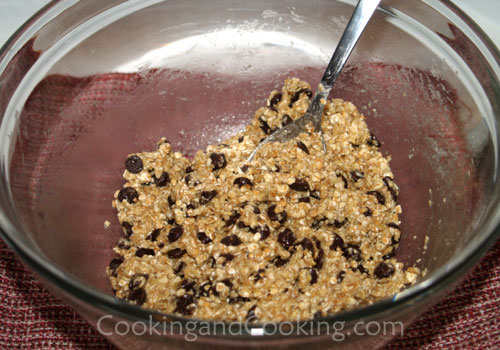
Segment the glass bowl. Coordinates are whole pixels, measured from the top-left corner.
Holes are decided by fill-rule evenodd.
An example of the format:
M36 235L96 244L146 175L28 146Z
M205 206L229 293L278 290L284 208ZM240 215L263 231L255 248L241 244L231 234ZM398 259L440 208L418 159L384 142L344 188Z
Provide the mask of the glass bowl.
M427 271L419 283L390 298L358 309L303 323L233 324L195 320L143 309L114 298L104 269L113 257L112 248L122 234L111 203L115 189L121 188L125 157L130 153L154 149L157 139L167 136L174 148L189 155L242 129L272 90L280 87L286 77L295 76L316 84L352 12L355 1L313 0L248 1L211 0L82 1L60 0L52 2L34 16L3 47L0 57L0 176L1 236L54 292L66 301L112 342L122 349L215 348L361 348L382 346L459 282L462 276L498 237L499 206L498 165L498 119L500 115L499 55L494 46L468 17L446 0L383 1L336 84L333 95L354 102L367 119L371 131L382 141L382 152L392 155L392 168L401 193L403 235L397 253L398 259ZM108 219L112 224L106 229L103 224Z

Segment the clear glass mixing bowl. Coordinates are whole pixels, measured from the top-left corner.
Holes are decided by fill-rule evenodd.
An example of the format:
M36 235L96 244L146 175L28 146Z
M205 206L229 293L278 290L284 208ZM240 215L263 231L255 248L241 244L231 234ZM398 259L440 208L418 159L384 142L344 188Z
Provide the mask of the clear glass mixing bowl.
M154 149L156 140L165 135L177 149L188 154L231 135L246 124L271 90L280 87L285 77L297 76L315 85L353 9L354 1L315 0L245 1L150 0L136 1L65 0L52 2L24 25L2 49L0 57L0 196L2 237L56 294L68 302L114 343L123 349L268 347L377 348L394 336L369 330L384 321L408 324L458 282L465 272L497 238L499 217L498 154L498 119L500 115L499 53L476 25L448 1L429 0L383 1L331 95L353 101L366 116L369 126L383 143L381 150L392 155L392 167L401 190L403 237L397 253L400 260L428 271L422 281L393 298L307 324L313 332L297 334L297 324L252 324L230 334L224 324L207 323L211 328L207 335L206 323L146 310L113 298L104 269L113 256L111 249L122 234L111 204L114 191L122 186L121 175L127 153ZM137 324L148 325L143 334L125 330ZM111 220L110 228L102 226L105 220ZM286 335L274 331L279 325Z

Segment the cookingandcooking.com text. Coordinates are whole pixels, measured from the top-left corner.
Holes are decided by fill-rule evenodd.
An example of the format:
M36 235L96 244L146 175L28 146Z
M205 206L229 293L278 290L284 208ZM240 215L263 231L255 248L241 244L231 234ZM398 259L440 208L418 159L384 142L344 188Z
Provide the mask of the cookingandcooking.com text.
M354 324L347 329L345 321L338 321L331 323L324 321L314 320L306 322L300 321L295 322L263 323L257 329L250 319L243 323L239 322L225 323L221 321L188 321L184 322L174 321L165 322L153 320L151 315L148 322L139 321L135 322L120 321L114 320L112 314L100 317L97 323L97 329L103 336L125 336L129 335L142 336L181 336L187 341L195 341L200 337L216 335L223 336L239 336L243 335L266 336L280 335L285 336L330 336L333 341L340 342L351 336L404 336L404 324L399 321L371 321L367 322L361 321Z

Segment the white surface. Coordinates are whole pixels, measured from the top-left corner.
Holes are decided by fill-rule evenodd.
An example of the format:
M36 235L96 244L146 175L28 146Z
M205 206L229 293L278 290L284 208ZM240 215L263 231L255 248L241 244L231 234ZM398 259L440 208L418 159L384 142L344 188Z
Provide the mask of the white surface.
M500 23L499 19L500 11L500 0L454 0L453 2L457 5L475 21L486 33L500 50Z
M14 32L20 26L32 15L50 1L47 0L0 0L0 47ZM453 2L463 9L474 21L476 21L498 47L500 48L500 22L497 17L500 13L500 0L453 0Z
M0 46L2 46L7 39L28 19L37 11L50 1L46 0L0 0Z

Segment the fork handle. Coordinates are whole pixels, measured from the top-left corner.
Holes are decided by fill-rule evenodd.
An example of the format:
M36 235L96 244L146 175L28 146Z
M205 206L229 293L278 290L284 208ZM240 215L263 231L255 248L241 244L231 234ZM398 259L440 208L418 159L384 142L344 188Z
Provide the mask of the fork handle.
M363 31L381 0L359 0L353 14L335 50L333 55L321 80L320 84L316 93L322 97L319 98L327 99L332 88L336 80Z

